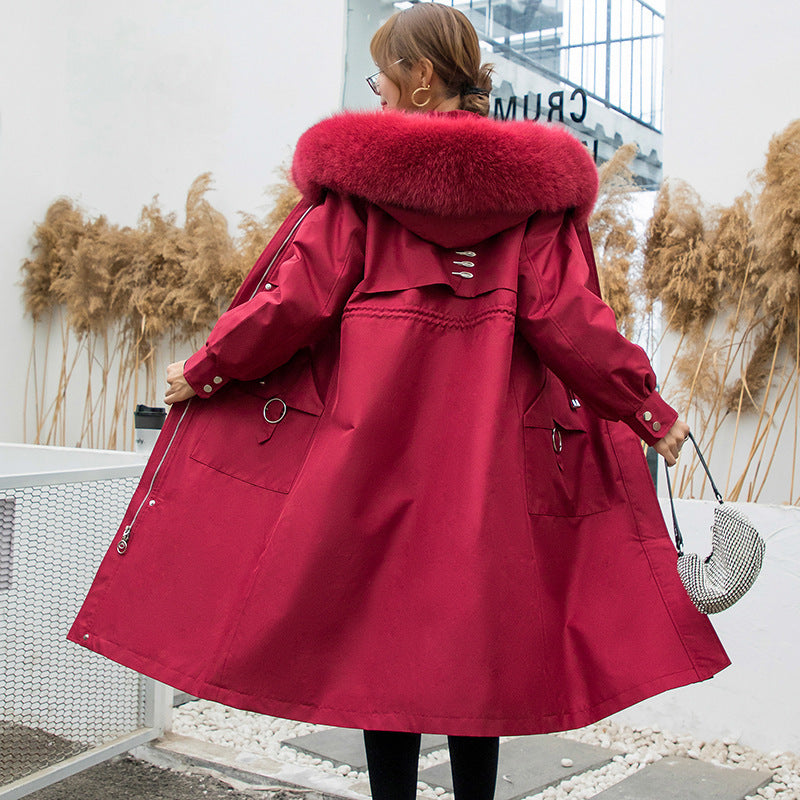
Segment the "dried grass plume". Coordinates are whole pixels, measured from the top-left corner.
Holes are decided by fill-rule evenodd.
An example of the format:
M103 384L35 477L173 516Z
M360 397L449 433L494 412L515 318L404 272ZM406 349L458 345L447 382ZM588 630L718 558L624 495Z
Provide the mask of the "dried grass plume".
M603 299L613 308L619 329L629 338L634 334L636 305L633 298L636 288L633 284L633 268L638 247L632 207L632 195L637 189L630 166L638 151L634 142L622 146L615 153L599 170L599 187L598 200L589 223L592 241L596 252L599 277Z
M53 203L34 232L31 257L23 262L21 283L24 305L36 324L47 323L47 332L57 316L62 327L61 370L54 399L45 397L47 365L36 363L34 339L31 362L36 419L34 439L38 443L63 444L67 389L77 360L84 353L89 371L89 385L86 389L86 424L79 445L85 442L114 448L117 425L133 407L131 398L155 405L158 401L154 368L158 353L178 342L194 342L204 336L228 304L268 240L300 197L283 169L279 183L271 189L272 208L264 219L243 214L236 240L231 236L226 218L208 200L213 181L209 172L198 176L188 191L183 224L174 213L163 212L156 197L143 208L136 227L119 227L102 216L93 219L72 200L60 198ZM117 373L116 392L111 402L106 403L112 369ZM144 373L144 392L139 387L140 371ZM100 377L91 382L96 370Z

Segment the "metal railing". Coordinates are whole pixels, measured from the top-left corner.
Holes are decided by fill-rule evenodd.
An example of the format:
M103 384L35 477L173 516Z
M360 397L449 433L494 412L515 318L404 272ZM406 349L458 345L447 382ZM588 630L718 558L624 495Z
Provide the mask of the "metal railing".
M505 57L575 88L582 88L589 97L655 131L661 131L663 122L663 60L664 14L642 0L435 0L455 7L467 14L482 40Z

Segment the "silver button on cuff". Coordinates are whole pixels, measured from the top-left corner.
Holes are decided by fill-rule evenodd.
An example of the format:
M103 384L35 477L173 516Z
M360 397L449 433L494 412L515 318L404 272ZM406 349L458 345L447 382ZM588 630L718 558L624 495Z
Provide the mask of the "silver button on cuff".
M213 389L212 385L208 384L207 384L203 386L203 391L207 393L212 393Z
M263 288L264 288L265 291L268 291L272 289L273 288L273 284L269 283L266 283Z
M223 378L220 376L215 376L213 379L213 383L217 385L221 384L223 382Z
M646 410L643 414L643 418L644 420L649 422L652 418L652 413Z
M661 423L657 421L654 421L652 425L653 430L657 432L661 429Z

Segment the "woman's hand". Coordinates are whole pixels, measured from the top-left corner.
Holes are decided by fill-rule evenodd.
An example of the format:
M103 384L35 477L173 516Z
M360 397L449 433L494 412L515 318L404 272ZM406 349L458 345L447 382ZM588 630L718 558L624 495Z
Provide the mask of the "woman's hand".
M658 440L653 446L657 452L665 458L668 466L674 466L683 444L687 438L691 428L683 420L678 419L670 429L665 436Z
M169 405L179 402L187 400L196 395L196 393L188 383L184 377L184 369L185 361L181 361L170 364L167 368L167 381L169 386L165 395L165 403Z

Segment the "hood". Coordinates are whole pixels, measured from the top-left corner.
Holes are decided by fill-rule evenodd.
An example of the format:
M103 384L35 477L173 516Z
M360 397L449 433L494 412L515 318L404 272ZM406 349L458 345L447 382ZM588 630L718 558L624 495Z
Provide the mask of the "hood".
M385 112L344 112L324 120L307 130L298 141L292 167L292 177L306 199L316 203L326 190L361 197L380 207L417 235L445 246L474 243L525 220L539 210L550 213L574 209L578 224L587 222L597 194L597 170L587 149L564 128L527 121L498 121L463 111L423 114Z

